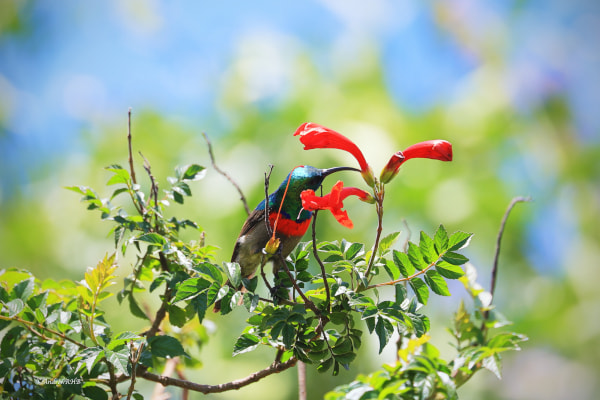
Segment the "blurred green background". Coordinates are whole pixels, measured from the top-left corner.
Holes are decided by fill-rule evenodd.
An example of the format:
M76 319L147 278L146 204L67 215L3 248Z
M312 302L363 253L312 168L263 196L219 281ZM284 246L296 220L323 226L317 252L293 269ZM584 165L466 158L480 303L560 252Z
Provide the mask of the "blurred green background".
M484 371L458 392L463 399L591 399L600 391L599 246L600 158L600 54L594 47L600 37L600 3L592 1L391 1L325 0L289 3L266 0L252 2L64 1L59 5L44 1L4 0L0 2L0 266L30 269L40 278L81 279L85 270L114 248L109 225L87 210L64 186L86 184L108 197L106 165L127 162L127 109L133 107L134 152L141 151L164 186L175 166L190 163L211 164L201 131L210 135L218 164L239 183L253 207L263 196L263 173L273 164L272 183L275 187L296 164L324 167L355 164L351 156L338 150L305 150L292 134L302 122L313 121L341 132L359 144L377 174L394 152L424 139L446 139L454 144L454 162L410 161L388 187L384 233L403 230L402 240L417 240L420 229L432 233L438 225L475 233L466 254L479 270L481 284L488 287L496 235L503 212L513 196L531 196L534 201L516 207L505 229L496 304L515 325L511 328L530 337L522 352L505 356L503 381ZM169 212L197 221L206 231L208 244L219 245L218 261L227 260L246 214L233 187L210 167L205 179L193 185L194 198ZM197 382L214 384L240 378L272 362L272 353L262 351L229 358L246 314L240 310L223 318L211 314L205 323L209 339L200 354L204 367L187 375ZM320 218L319 238L361 241L371 245L376 222L372 210L360 202L346 202L356 228L347 231L326 214ZM326 391L395 358L392 345L377 357L377 348L367 340L361 361L336 378L309 373L309 398L319 398ZM295 371L288 371L236 392L195 398L260 399L296 399ZM451 355L444 329L464 292L456 284L451 298L433 297L425 310L433 316L433 342ZM124 314L110 317L117 330L141 328L144 321L133 321ZM123 257L119 273L126 276L132 260ZM362 186L360 178L344 174L347 185ZM142 176L141 157L137 157L138 175Z

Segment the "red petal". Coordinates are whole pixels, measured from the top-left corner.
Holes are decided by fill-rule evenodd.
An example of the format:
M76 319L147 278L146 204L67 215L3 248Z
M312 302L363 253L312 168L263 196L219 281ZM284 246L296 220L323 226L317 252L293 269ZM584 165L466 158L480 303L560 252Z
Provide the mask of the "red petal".
M452 145L448 142L444 140L431 140L418 143L410 146L402 152L404 155L406 160L413 158L424 158L435 159L443 161L452 161Z
M300 140L304 145L305 150L320 148L333 148L343 150L351 153L358 162L362 172L367 171L369 167L364 156L358 146L346 137L335 131L318 124L308 122L301 125L294 134L294 136L300 136Z

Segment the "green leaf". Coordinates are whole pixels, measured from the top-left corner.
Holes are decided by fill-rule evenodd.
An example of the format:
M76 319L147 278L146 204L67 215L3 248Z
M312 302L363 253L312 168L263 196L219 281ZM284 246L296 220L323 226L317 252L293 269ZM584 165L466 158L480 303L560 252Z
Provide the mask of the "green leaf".
M137 334L129 331L124 331L126 332L122 332L115 337L111 339L107 347L108 349L113 350L117 347L131 341L141 341L145 338Z
M426 305L429 297L429 290L427 286L420 278L414 278L409 281L411 287L415 293L417 299L421 304Z
M117 351L105 350L105 354L108 361L122 374L128 374L129 353L129 349L125 346L123 350Z
M407 277L413 275L416 271L415 267L410 260L406 253L395 250L393 252L393 258L394 262L398 267L402 276Z
M437 252L439 254L443 253L447 249L448 245L448 239L447 232L444 226L440 225L437 230L434 237L434 245Z
M184 350L179 340L173 337L166 335L160 336L154 336L147 339L151 354L156 357L160 357L164 358L169 357L184 356L189 357Z
M487 357L482 360L482 366L493 373L495 374L498 379L502 379L501 368L501 364L500 357L498 354L494 354L488 357Z
M100 387L96 386L88 385L86 382L86 386L83 387L83 393L85 397L90 399L93 400L108 400L108 396L107 392Z
M205 279L200 277L193 278L189 278L177 285L177 290L173 299L171 303L176 303L183 300L187 300L192 298L198 295L203 291L209 287L211 283Z
M229 280L233 287L238 288L241 284L242 279L241 274L241 270L240 265L236 262L223 262L224 269Z
M147 233L138 237L136 240L146 242L155 245L163 246L167 243L166 239L162 236L156 233Z
M364 244L360 243L352 243L346 251L345 253L345 257L347 260L351 260L360 255L364 254Z
M30 297L34 290L34 278L32 277L24 280L16 284L13 289L11 293L11 299L20 299L26 301Z
M447 286L446 282L442 276L434 270L428 270L425 274L424 278L426 283L431 289L435 293L439 295L446 296L451 296Z
M334 362L333 358L328 358L319 364L317 368L317 371L321 373L325 372L331 368Z
M283 343L286 348L286 349L290 349L292 346L295 340L296 335L296 331L295 327L291 324L285 324L283 325L282 334L282 339Z
M420 247L413 243L409 241L408 248L408 256L412 264L416 268L420 270L424 269L428 263L424 260Z
M457 279L463 276L464 272L460 266L450 264L444 261L441 261L436 264L435 268L438 273L442 276L448 279Z
M379 355L388 342L394 330L392 324L387 320L383 318L379 317L375 326L375 331L378 337L379 341Z
M141 308L138 304L134 297L132 293L130 291L130 295L128 297L129 309L132 315L142 319L149 320L148 316L146 314Z
M451 235L449 239L448 247L448 251L454 251L467 247L472 236L472 234L467 233L459 231Z
M169 321L172 325L182 328L186 321L186 314L184 310L183 309L173 305L169 305L167 309L169 316Z
M22 311L24 307L24 302L20 299L18 298L11 301L5 304L8 309L8 315L9 317L13 317L18 314Z
M398 267L397 263L391 260L385 260L384 268L392 280L397 280L400 276L400 270Z
M449 251L443 255L442 259L448 263L454 265L462 265L469 261L468 258L461 254Z
M185 167L185 173L184 171L181 177L182 180L191 180L193 181L202 179L204 176L206 174L201 172L205 171L205 167L196 164L192 164Z
M258 345L260 343L260 339L256 336L249 333L243 333L237 340L234 346L233 356L234 356L254 350Z
M389 250L393 244L394 244L401 232L397 231L399 232L394 232L387 235L381 239L379 246L379 250L382 254Z
M419 248L420 248L423 257L425 261L429 264L435 261L439 257L435 250L433 241L425 232L421 231L420 236Z
M243 297L243 301L244 305L249 312L253 312L256 308L258 306L259 298L260 298L258 294L244 293Z

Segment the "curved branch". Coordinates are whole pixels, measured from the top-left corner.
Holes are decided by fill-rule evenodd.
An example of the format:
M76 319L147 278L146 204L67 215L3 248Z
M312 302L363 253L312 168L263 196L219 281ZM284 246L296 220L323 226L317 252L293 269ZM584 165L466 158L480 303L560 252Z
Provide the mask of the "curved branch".
M239 185L224 171L217 166L216 163L212 148L212 145L206 133L202 131L202 134L207 144L212 166L216 171L227 179L235 187L239 194L247 215L250 215L250 210L248 206L247 201Z
M282 363L275 363L264 369L251 374L244 378L221 384L213 385L208 385L200 384L180 379L151 373L146 370L138 371L138 376L147 380L159 383L165 386L174 386L206 394L211 393L218 393L232 390L236 390L256 382L270 375L281 372L295 366L297 362L297 358L292 358Z

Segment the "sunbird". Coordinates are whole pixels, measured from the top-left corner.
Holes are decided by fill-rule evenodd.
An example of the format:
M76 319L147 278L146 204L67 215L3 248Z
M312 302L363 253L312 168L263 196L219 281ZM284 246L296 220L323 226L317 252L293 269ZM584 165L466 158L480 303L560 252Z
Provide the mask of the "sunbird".
M269 225L274 234L275 239L279 239L279 248L280 254L267 254L263 251L273 236L269 234L265 222L265 200L261 201L245 221L235 244L231 261L239 263L242 278L250 278L254 276L264 257L273 262L273 272L276 277L283 260L287 257L300 241L310 225L313 213L303 209L300 194L306 189L317 190L327 176L333 173L346 170L360 172L360 170L350 167L337 167L325 169L321 169L310 166L299 166L292 170L277 189L268 196L268 217ZM220 302L216 302L214 312L220 311Z

